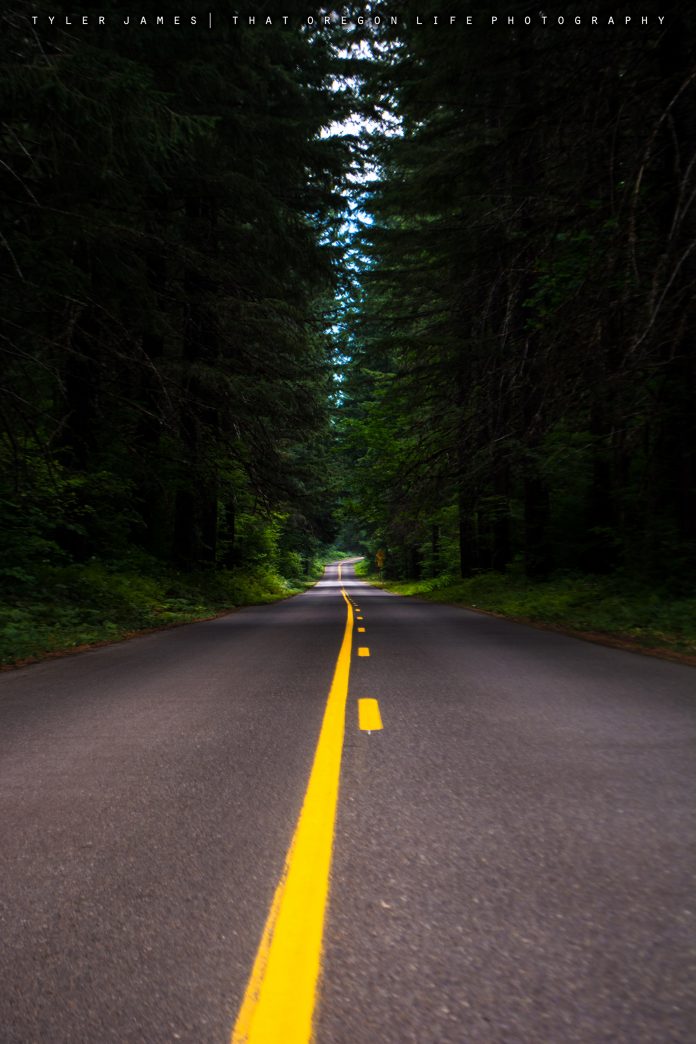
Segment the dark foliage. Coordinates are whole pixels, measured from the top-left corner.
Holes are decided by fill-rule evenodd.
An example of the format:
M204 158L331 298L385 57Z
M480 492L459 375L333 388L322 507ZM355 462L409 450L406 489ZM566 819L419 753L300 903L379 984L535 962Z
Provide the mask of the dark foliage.
M88 5L18 6L2 15L1 251L2 379L0 437L3 555L6 579L19 583L34 562L124 558L134 546L182 567L247 565L258 547L308 558L333 531L326 509L328 406L335 364L325 316L336 276L336 256L330 242L340 215L345 146L322 136L322 128L341 115L342 95L326 89L339 68L330 34L232 27L229 4L218 9L220 27L214 34L171 27L128 31L118 24L118 6L106 2L107 25L99 30L74 31L59 27L62 15L95 14ZM37 12L58 16L54 29L43 16L35 28L29 16Z
M691 587L696 573L696 209L696 68L687 45L694 32L694 15L684 3L661 5L666 28L637 29L595 26L588 40L588 9L565 7L566 21L580 14L586 29L524 27L519 6L497 14L516 14L516 27L491 29L481 8L449 4L404 4L402 29L384 32L376 61L366 64L364 95L373 115L396 114L402 133L390 135L384 119L372 134L381 173L362 203L373 219L362 234L363 263L345 319L353 360L345 381L344 453L356 462L344 513L363 518L366 545L387 550L387 573L418 577L457 568L464 576L521 562L528 576L544 577L554 570L600 573L618 570ZM463 19L469 9L476 15L472 29L427 29L431 15ZM592 13L624 19L625 9L598 4ZM427 27L415 30L417 13Z

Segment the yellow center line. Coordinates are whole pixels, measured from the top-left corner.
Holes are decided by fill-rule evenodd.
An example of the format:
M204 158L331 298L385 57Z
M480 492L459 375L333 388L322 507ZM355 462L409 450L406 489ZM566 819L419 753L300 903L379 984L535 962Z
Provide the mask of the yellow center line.
M362 627L358 626L356 630L360 633L365 633L365 627Z
M338 796L352 645L353 613L345 590L340 588L347 607L346 624L302 808L268 915L244 997L231 1038L231 1044L308 1044L312 1037L312 1027L320 971L324 920L328 894L335 821ZM340 564L337 576L342 579Z
M370 651L368 647L358 647L358 656L363 657L370 657Z

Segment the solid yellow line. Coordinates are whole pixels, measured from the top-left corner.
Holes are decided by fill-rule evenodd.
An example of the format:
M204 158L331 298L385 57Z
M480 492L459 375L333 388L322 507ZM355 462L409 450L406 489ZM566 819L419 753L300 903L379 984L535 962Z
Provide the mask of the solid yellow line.
M364 731L377 731L383 728L378 702L375 698L360 698L358 702L359 728Z
M358 655L362 657L370 657L370 651L368 647L358 647Z
M324 920L327 901L344 732L352 644L353 612L343 588L347 609L346 625L301 812L263 932L245 994L231 1038L231 1044L308 1044L312 1037L312 1026L320 969Z

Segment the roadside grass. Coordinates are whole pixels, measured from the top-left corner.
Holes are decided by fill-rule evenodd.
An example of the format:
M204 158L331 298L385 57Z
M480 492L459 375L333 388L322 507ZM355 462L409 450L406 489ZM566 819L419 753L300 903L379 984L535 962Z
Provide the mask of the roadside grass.
M419 581L380 580L366 562L356 565L356 573L372 583L399 594L416 596L430 601L468 606L524 621L536 622L590 635L603 635L647 648L666 650L685 655L696 655L696 596L678 596L619 577L560 575L545 581L531 581L519 575L491 573L483 573L466 580L445 576Z
M0 604L0 666L10 666L92 644L122 639L142 631L193 622L244 606L265 604L297 594L311 586L322 575L324 563L342 554L332 549L315 560L308 575L285 578L267 567L186 573L166 569L145 555L133 562L109 564L97 561L59 566L45 566L13 578Z

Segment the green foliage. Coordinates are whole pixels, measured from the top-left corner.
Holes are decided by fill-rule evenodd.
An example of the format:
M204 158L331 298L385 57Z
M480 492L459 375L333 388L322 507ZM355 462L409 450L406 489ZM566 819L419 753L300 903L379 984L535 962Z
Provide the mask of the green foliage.
M553 316L569 301L581 291L587 280L593 257L594 237L590 231L584 229L574 233L557 233L553 239L549 257L541 258L536 266L535 276L528 298L522 302L522 306L530 310L529 328L543 330L548 319Z
M1 573L3 597L0 603L0 663L9 664L102 641L113 641L143 630L196 621L246 605L265 604L301 592L321 577L326 563L349 556L343 550L314 542L310 553L283 549L282 544L298 539L286 516L278 515L269 520L249 513L241 518L238 548L244 556L241 563L230 568L177 569L133 546L122 558L106 560L93 557L85 562L75 562L50 542L36 535L24 545L16 544ZM38 510L37 532L49 522ZM26 518L22 532L27 535Z
M94 560L83 565L37 566L33 575L14 579L13 591L0 605L0 663L10 664L54 651L68 650L82 645L118 639L138 631L194 621L242 606L272 602L304 589L309 581L283 577L268 564L228 570L175 571L140 553L132 562L108 565ZM315 576L318 569L312 563L312 572Z
M599 30L589 50L561 33L552 38L540 27L498 34L385 31L381 47L364 67L362 96L371 115L387 114L369 138L379 175L364 185L358 205L371 216L353 242L353 277L341 319L346 349L337 428L344 473L340 520L370 553L384 549L386 578L419 580L446 572L466 577L520 566L529 578L559 571L622 576L667 585L676 599L696 584L696 254L696 142L692 127L696 90L686 41L694 28L694 11L677 1L669 30L652 40ZM402 22L442 14L436 3L407 1Z
M27 33L28 15L0 14L0 55L6 119L0 132L0 250L8 262L0 275L0 556L6 630L4 656L21 656L284 595L305 585L323 547L332 540L329 407L334 351L327 315L338 276L337 254L330 244L339 220L348 149L321 131L344 110L346 95L327 90L341 67L331 32L291 33L278 26L212 34L159 27L156 37L117 29L118 5L107 0L103 32L74 34L62 27L61 3Z
M676 0L666 29L647 46L645 34L596 31L592 48L579 48L573 34L531 28L523 33L403 32L403 27L441 12L434 0L406 0L397 27L384 26L370 62L340 59L352 33L345 29L293 32L279 25L194 34L162 26L154 48L150 33L71 33L44 18L31 33L14 13L0 14L1 95L7 117L0 132L0 248L7 263L0 274L0 557L8 640L5 650L51 648L279 595L309 582L332 541L384 559L388 579L551 574L621 575L688 598L696 576L696 310L694 87L687 48L694 12ZM374 121L374 130L343 141L324 132L353 105ZM345 229L346 174L366 157L371 177L352 182L350 205L370 218L355 234ZM355 88L331 89L344 72ZM307 14L292 0L287 14Z

